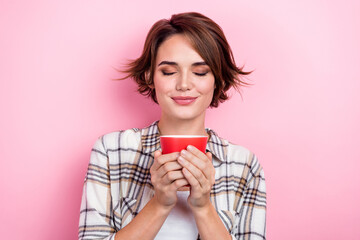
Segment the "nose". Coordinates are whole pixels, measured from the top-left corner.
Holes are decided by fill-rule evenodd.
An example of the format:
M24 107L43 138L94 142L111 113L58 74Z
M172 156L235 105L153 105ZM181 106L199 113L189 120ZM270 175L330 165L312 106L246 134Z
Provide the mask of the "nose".
M185 74L182 74L178 77L176 86L176 90L181 91L186 91L191 89L192 88L192 84L191 79L188 75L184 73Z

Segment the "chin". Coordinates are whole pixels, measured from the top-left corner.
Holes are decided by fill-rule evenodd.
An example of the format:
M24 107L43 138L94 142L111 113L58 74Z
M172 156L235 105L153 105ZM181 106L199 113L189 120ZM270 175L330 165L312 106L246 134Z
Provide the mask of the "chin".
M198 118L200 115L201 117L201 113L194 113L184 112L178 111L180 112L177 112L174 116L180 120L190 120Z

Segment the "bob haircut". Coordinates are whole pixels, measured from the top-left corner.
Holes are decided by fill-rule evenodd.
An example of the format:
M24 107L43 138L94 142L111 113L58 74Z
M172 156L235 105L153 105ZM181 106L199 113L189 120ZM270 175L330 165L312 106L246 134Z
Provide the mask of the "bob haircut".
M215 78L215 88L212 101L209 107L218 107L219 103L223 102L229 98L227 91L232 87L239 91L241 86L250 85L241 79L242 75L247 75L252 72L245 72L240 68L236 66L232 52L230 47L220 26L209 18L197 12L190 12L186 13L173 14L169 20L165 19L157 21L151 28L147 35L143 50L141 56L133 61L129 62L126 69L122 71L128 75L120 79L133 78L138 85L138 91L145 96L150 96L155 103L157 103L156 94L153 84L153 78L156 61L157 51L160 45L171 36L175 34L183 34L189 39L194 48L210 68Z

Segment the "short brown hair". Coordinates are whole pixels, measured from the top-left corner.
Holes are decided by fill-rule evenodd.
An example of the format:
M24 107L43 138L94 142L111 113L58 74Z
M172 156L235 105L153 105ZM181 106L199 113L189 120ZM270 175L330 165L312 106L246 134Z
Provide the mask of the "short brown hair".
M138 85L138 91L145 96L150 96L157 104L155 89L151 87L153 84L153 78L157 51L162 42L163 42L171 36L175 34L184 34L191 42L194 48L210 68L215 78L215 88L213 98L210 107L217 107L220 102L224 102L230 96L226 93L232 86L238 91L241 86L250 85L241 79L242 76L251 73L242 71L242 67L240 68L236 66L232 52L230 47L220 26L208 17L196 12L173 14L169 20L163 19L156 22L152 27L148 33L141 56L133 61L129 62L126 69L122 71L127 74L123 79L131 77L135 80Z

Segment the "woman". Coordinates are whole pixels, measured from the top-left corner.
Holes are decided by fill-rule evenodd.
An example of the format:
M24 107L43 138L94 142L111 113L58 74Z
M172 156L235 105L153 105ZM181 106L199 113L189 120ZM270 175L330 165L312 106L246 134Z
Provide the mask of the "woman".
M266 198L264 173L255 155L243 147L232 144L218 136L214 131L205 128L205 113L208 106L215 107L228 98L226 91L232 87L237 88L245 84L239 77L248 74L235 65L231 50L220 27L210 19L198 13L183 13L174 15L168 20L161 20L154 24L148 34L142 55L136 60L130 63L126 73L138 83L140 93L150 96L161 108L161 118L145 129L131 129L107 134L99 138L94 145L84 186L79 225L79 239L201 239L265 239ZM180 153L161 154L159 135L209 135L206 154L191 146Z

